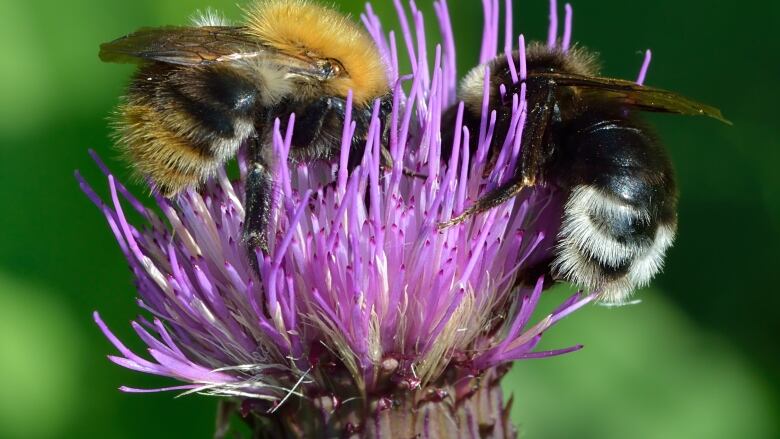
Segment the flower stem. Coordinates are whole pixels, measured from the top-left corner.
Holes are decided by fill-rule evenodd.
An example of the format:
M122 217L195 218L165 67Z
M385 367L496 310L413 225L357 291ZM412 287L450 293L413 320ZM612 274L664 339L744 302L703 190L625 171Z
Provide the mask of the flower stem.
M413 391L398 392L389 395L349 399L339 402L331 396L303 400L299 399L289 401L272 414L261 405L253 408L246 400L240 410L251 430L253 438L307 438L311 437L326 438L492 438L499 439L516 437L516 431L509 419L511 399L505 404L499 381L506 371L504 367L490 369L477 376L452 373L446 374L443 382Z

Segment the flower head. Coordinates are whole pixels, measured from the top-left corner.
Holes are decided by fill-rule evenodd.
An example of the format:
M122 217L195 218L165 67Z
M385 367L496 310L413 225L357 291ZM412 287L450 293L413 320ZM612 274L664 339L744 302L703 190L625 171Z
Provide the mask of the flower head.
M110 201L106 203L78 176L82 187L91 200L102 210L134 274L140 305L148 314L131 324L148 348L148 359L127 349L95 312L95 321L120 354L108 358L121 366L141 372L174 378L183 384L168 388L146 390L123 387L124 392L176 390L243 398L265 411L274 411L290 397L354 399L381 406L390 395L430 392L443 382L479 375L515 360L549 356L579 349L579 345L555 351L534 351L544 330L594 298L577 293L536 323L530 321L545 283L541 277L525 287L517 284L518 277L532 262L549 256L549 240L559 220L551 206L561 204L555 189L541 188L528 191L490 211L444 229L438 227L506 178L518 155L527 106L523 92L515 96L511 127L495 164L486 162L495 120L485 106L480 132L468 132L459 116L455 126L441 126L443 111L456 104L455 50L446 1L435 2L443 43L436 48L433 63L429 64L422 14L412 6L411 23L399 7L404 48L413 69L409 76L398 71L399 53L394 32L386 36L370 5L362 19L386 61L394 95L388 148L395 162L391 169L381 168L381 134L377 105L359 167L349 174L347 166L351 137L350 94L339 163L289 165L287 161L296 116L292 115L283 132L277 119L271 148L277 157L275 215L271 222L273 241L269 254L258 253L260 277L252 270L241 244L245 164L239 156L240 177L232 181L224 170L199 191L189 190L174 200L156 197L161 216L143 205L95 158L108 177ZM487 1L482 61L495 57L498 47L498 1ZM440 159L442 131L455 132L452 156ZM507 14L505 52L513 50L511 12ZM143 226L132 225L124 211L129 208L141 215ZM568 19L562 47L568 47L571 23ZM521 81L526 70L521 58L516 77ZM404 168L412 169L424 177L406 175Z

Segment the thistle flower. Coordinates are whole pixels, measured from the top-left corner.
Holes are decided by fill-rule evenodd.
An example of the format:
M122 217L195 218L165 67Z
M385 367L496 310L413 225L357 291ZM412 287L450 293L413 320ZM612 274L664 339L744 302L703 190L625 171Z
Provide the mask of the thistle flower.
M517 287L517 276L533 261L545 258L557 220L548 207L557 195L553 189L537 189L462 223L439 231L438 225L462 211L483 192L501 182L517 157L526 111L524 96L515 96L514 128L504 140L505 149L493 167L485 163L494 121L484 105L481 131L473 134L461 125L441 126L442 111L456 104L455 49L446 1L434 2L443 43L436 48L433 64L429 64L422 14L412 2L410 23L400 3L396 2L412 75L401 75L395 33L386 34L370 6L361 18L387 61L394 97L389 148L395 164L391 170L380 169L380 133L377 106L359 168L347 173L352 124L347 110L339 164L322 163L290 167L287 162L295 116L291 116L283 132L276 120L272 149L278 158L276 214L270 225L275 234L269 254L257 253L261 277L254 273L241 246L245 162L239 157L239 178L232 182L224 170L199 191L190 190L173 200L156 197L162 217L136 199L95 156L108 181L110 200L105 203L77 173L83 191L103 212L135 277L139 306L151 316L137 318L131 325L148 349L148 359L128 349L95 312L94 320L119 353L108 359L131 370L174 378L183 384L159 389L120 388L126 392L183 391L224 397L226 413L236 407L257 433L299 436L384 435L451 437L466 435L514 436L498 382L512 361L551 356L577 350L579 345L552 351L534 351L544 331L593 299L594 295L575 294L535 324L530 321L545 284L541 277L530 287ZM486 21L480 61L490 60L498 51L498 0L484 1ZM452 156L440 161L441 131L456 132ZM507 1L505 51L512 51L511 1ZM143 218L143 226L131 225L124 210L129 207ZM571 25L569 7L562 45L568 48ZM425 178L406 176L403 167L418 170ZM555 17L549 44L558 44Z

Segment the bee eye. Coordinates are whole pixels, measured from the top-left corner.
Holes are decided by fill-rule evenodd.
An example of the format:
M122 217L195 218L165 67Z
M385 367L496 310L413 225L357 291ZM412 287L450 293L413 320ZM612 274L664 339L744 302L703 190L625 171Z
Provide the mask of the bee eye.
M342 64L338 60L334 59L328 59L327 64L326 71L328 72L328 76L332 78L341 76L347 73L346 72Z

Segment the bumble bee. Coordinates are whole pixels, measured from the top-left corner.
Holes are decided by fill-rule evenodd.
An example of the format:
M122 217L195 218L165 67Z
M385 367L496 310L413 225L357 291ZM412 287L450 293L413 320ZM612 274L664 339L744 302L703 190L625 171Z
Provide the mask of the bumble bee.
M231 27L211 13L191 27L144 28L100 47L100 58L105 62L136 62L139 67L129 86L125 102L119 106L116 127L119 146L139 176L150 180L161 194L172 197L189 187L195 187L211 176L242 147L246 146L249 166L245 189L245 217L243 225L243 240L249 252L250 263L257 268L254 248L268 252L268 223L271 210L272 170L275 160L270 146L274 121L279 117L283 128L292 112L296 118L290 153L291 162L305 162L336 159L341 140L348 90L353 92L353 116L356 126L351 148L363 148L374 101L380 99L380 120L388 118L391 98L384 64L370 36L350 20L334 11L304 0L268 0L255 3L249 10L245 24ZM363 155L349 154L354 159Z
M568 51L532 43L526 50L527 70L526 85L527 117L521 140L521 152L516 169L505 183L486 194L460 215L442 226L453 224L498 205L528 189L547 187L561 193L562 206L552 207L561 213L556 235L547 242L551 256L526 272L528 280L543 274L554 280L566 280L585 288L600 292L600 300L609 303L623 303L634 289L646 285L662 267L665 253L673 242L677 228L677 191L673 170L667 153L652 130L641 120L639 112L645 111L708 116L728 123L717 109L688 99L671 92L639 85L633 82L597 76L596 56L578 47ZM470 72L461 83L458 98L464 102L464 125L474 132L480 125L486 71L489 66L489 106L496 111L495 131L488 151L495 156L509 130L514 94L520 95L521 82L513 83L509 61L505 55ZM453 134L445 133L442 140L443 154L450 154ZM457 111L454 107L447 112L443 126L454 125ZM518 66L519 53L513 52L511 62Z

